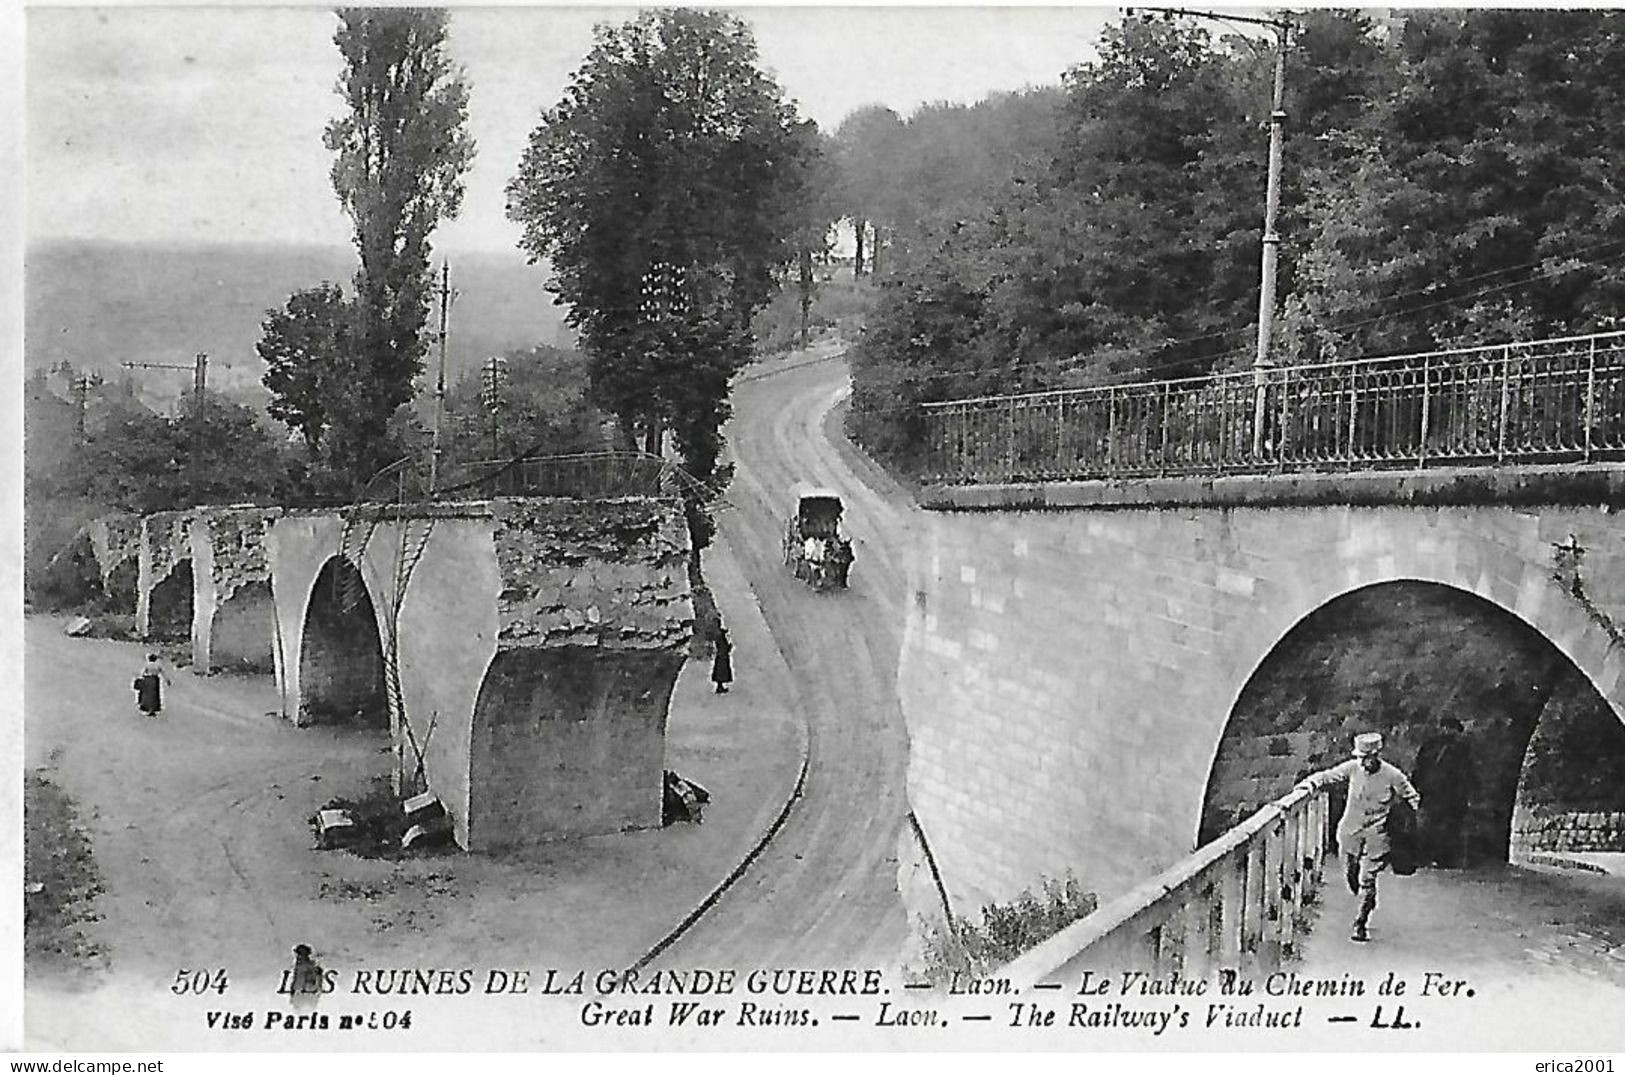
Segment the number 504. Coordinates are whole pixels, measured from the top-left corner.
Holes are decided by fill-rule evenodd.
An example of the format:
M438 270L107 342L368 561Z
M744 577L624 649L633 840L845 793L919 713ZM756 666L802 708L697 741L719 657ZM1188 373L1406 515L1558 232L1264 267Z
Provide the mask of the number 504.
M212 991L222 995L228 989L228 979L225 969L178 970L170 991L176 995L202 995Z

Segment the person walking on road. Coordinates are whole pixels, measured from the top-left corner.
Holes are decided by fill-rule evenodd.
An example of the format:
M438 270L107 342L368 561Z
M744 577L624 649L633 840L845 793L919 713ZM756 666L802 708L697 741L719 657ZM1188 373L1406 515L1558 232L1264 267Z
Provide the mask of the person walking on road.
M1308 775L1296 787L1315 791L1335 783L1347 784L1347 800L1337 831L1338 844L1345 861L1345 875L1351 891L1358 897L1358 909L1349 938L1354 941L1367 942L1369 921L1377 901L1377 875L1387 867L1391 848L1388 827L1390 816L1400 801L1419 811L1422 798L1401 770L1381 759L1383 740L1379 733L1364 733L1354 736L1354 757L1335 766Z
M733 678L731 662L731 645L726 628L718 624L714 644L714 654L712 676L716 694L726 693Z
M134 682L138 706L145 715L155 717L162 711L163 691L169 684L169 678L160 661L158 654L148 654L147 662Z
M1413 783L1429 805L1418 818L1423 858L1440 868L1458 868L1466 865L1466 820L1469 800L1475 781L1471 748L1464 734L1464 726L1457 718L1446 716L1439 721L1439 731L1424 742L1418 752L1412 772Z

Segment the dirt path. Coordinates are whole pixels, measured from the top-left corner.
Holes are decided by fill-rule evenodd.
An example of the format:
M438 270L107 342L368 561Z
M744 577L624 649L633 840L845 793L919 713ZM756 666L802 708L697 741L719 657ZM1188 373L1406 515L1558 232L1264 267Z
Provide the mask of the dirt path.
M780 834L728 895L660 961L665 966L893 966L902 950L908 927L897 891L897 846L907 810L905 791L907 742L894 687L906 582L897 550L906 533L898 518L909 510L885 499L858 480L825 435L825 420L847 383L846 365L832 350L819 362L799 357L755 369L737 384L729 442L738 470L720 526L737 553L794 679L797 700L810 728L810 766L805 790ZM782 538L792 485L798 481L834 487L846 501L845 527L856 540L851 589L819 594L792 577L782 562Z

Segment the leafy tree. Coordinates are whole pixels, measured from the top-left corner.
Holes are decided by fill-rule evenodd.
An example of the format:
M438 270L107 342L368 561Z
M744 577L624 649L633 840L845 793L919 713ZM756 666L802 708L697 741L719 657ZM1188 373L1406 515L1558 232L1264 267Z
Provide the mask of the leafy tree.
M328 423L334 436L329 453L357 486L394 454L389 438L390 416L411 397L425 348L422 331L428 311L430 235L441 220L457 216L463 195L463 176L472 162L474 143L466 130L467 86L446 48L447 13L437 9L350 8L339 11L340 26L333 38L345 62L339 88L349 111L328 125L324 142L335 155L331 183L351 221L361 264L355 278L356 340L360 392L341 423Z
M520 245L533 261L548 259L557 291L588 353L592 399L616 419L623 442L657 452L668 430L687 470L703 481L714 476L731 375L749 358L751 315L772 297L780 270L794 255L795 212L789 192L801 187L806 141L780 88L759 69L753 37L744 22L724 13L663 8L620 26L599 26L592 49L560 102L545 112L508 187L509 216L524 227Z
M1314 170L1304 214L1309 244L1303 256L1303 279L1288 307L1302 358L1422 349L1583 330L1602 324L1625 296L1617 265L1625 234L1616 161L1625 144L1625 130L1617 120L1625 93L1612 73L1625 61L1625 18L1615 11L1439 11L1412 13L1385 52L1390 88L1357 131L1354 148Z
M273 397L266 410L301 436L313 458L320 452L324 435L344 411L340 397L353 397L362 379L354 338L355 309L336 284L325 282L318 287L294 292L282 310L268 310L256 350L267 368L262 381Z
M105 425L91 436L86 447L81 495L122 510L147 513L210 503L275 502L285 491L284 457L279 439L260 423L251 409L211 394L198 406L189 401L179 418L170 419L141 409L116 410Z
M580 355L543 344L527 350L509 351L504 357L504 374L498 389L497 421L493 421L483 369L469 369L446 393L443 441L448 472L465 463L496 458L508 458L522 453L553 455L591 451L604 447L600 416L586 400L588 387L585 366Z
M793 227L792 243L795 259L796 294L799 311L799 342L802 347L808 346L811 312L816 290L815 264L824 262L828 257L830 229L839 216L839 176L834 145L810 120L797 125L799 164L794 173L796 181L784 194Z
M904 140L905 124L893 110L880 105L868 105L850 114L842 122L834 135L842 177L841 186L843 207L852 224L855 242L854 274L861 276L865 270L865 238L870 225L876 230L869 268L872 273L885 226L889 221L896 188L896 173Z

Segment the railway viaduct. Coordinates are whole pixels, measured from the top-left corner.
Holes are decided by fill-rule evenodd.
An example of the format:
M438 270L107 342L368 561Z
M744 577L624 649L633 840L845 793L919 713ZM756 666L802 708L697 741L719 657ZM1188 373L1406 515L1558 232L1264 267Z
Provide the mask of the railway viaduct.
M327 723L388 729L396 785L403 797L429 790L441 799L463 848L487 850L540 837L610 832L660 825L666 710L693 626L687 531L679 500L654 497L583 499L511 497L479 501L355 506L344 510L220 507L98 520L86 534L109 606L134 608L138 636L190 642L193 669L275 672L283 716L297 725Z
M911 742L909 795L958 914L1070 871L1107 901L1193 851L1198 842L1287 791L1298 776L1365 727L1382 726L1403 764L1432 729L1405 725L1382 713L1326 713L1292 726L1265 714L1233 719L1244 690L1294 630L1350 593L1399 584L1465 595L1483 616L1515 617L1556 647L1625 721L1625 470L1569 468L1502 473L1491 480L1456 472L935 488L928 493L918 571L900 665L900 693ZM1479 738L1518 732L1472 725ZM1624 850L1619 816L1609 836Z

